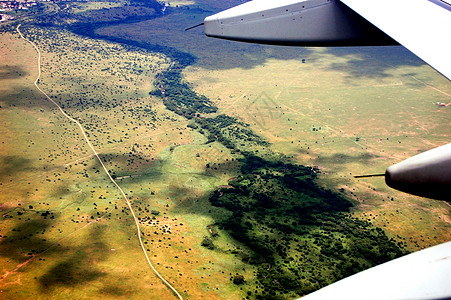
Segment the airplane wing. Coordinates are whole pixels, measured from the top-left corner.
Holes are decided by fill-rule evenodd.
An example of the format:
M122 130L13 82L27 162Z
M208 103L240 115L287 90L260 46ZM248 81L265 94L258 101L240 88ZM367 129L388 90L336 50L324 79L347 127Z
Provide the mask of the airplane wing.
M447 78L451 80L451 0L445 0L348 0L339 0L342 2L378 28L411 51Z
M450 299L451 291L451 286L450 282L451 274L451 241L443 244L428 248L388 262L361 272L325 287L302 298L304 300L338 299L357 300L363 299L370 300L405 300L409 299L414 300Z
M205 28L205 34L212 37L256 43L309 46L348 46L371 45L384 45L400 43L417 55L451 81L451 0L278 0L254 0L232 8L208 17L204 20Z

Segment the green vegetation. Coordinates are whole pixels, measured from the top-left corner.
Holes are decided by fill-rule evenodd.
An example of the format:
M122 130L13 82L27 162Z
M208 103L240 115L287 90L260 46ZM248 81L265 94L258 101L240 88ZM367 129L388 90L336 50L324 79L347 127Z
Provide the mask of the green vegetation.
M249 125L239 121L235 118L222 114L212 118L208 118L198 117L196 120L202 130L208 130L208 142L214 141L218 141L229 149L246 153L251 153L253 146L269 146L269 143L249 129Z
M52 27L59 27L72 26L82 30L93 30L101 24L106 22L110 22L118 24L129 22L135 22L159 16L161 13L162 5L157 2L152 0L148 1L144 0L134 0L129 3L120 3L114 2L108 7L102 7L97 10L94 4L90 9L80 11L79 6L84 4L71 3L71 5L64 3L56 3L62 6L57 11L50 14L36 16L32 22L41 26Z
M0 70L9 70L9 64L15 67L0 76L0 114L6 125L0 129L3 141L0 147L0 207L2 218L0 226L0 264L2 268L0 288L5 298L39 299L49 295L72 298L94 297L100 293L106 298L125 297L147 298L172 297L169 291L149 287L151 272L147 273L142 253L138 247L130 212L85 143L76 126L65 119L46 98L36 92L32 84L36 77L36 52L31 45L14 35L2 34L0 48L8 61L0 60ZM130 196L140 217L154 216L159 223L167 220L165 204L148 200L156 190L161 194L161 184L150 187L151 178L158 177L156 154L172 142L181 140L179 131L172 128L185 126L147 94L157 67L165 67L167 62L163 55L138 50L130 51L119 45L96 40L84 39L69 32L53 28L21 27L22 32L36 43L42 54L42 76L39 85L73 117L80 120L107 167L113 175L117 173L126 178L118 180ZM143 230L160 233L165 229L158 226L143 225ZM130 179L137 175L146 178L145 183L130 185ZM179 243L175 237L171 244L179 248ZM165 243L166 239L161 241L155 248ZM157 257L155 264L164 259Z
M156 84L159 90L152 92L149 94L162 97L166 108L189 119L193 118L196 113L213 113L217 111L217 109L204 95L199 95L191 89L189 87L187 83L181 81L181 70L177 68L177 69L172 68L167 71L163 72L159 75L159 79Z
M283 163L279 161L273 162L251 156L245 158L241 170L242 174L228 184L232 188L222 188L214 192L209 198L212 205L225 208L231 212L231 216L215 225L224 230L244 246L242 250L232 252L239 259L257 268L257 278L259 291L256 295L265 299L278 295L302 295L355 273L405 254L402 245L387 237L382 229L373 227L371 223L354 218L347 213L352 205L348 200L318 186L315 182L317 170L310 168Z

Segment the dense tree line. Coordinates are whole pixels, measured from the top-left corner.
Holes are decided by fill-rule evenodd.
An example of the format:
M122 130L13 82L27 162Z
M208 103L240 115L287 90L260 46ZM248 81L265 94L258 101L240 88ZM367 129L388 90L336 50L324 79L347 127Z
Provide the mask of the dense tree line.
M198 94L191 89L188 84L182 81L181 74L181 70L178 68L170 69L159 74L159 79L156 83L158 90L150 93L153 95L157 95L163 98L163 101L166 107L170 110L189 119L193 118L198 113L213 113L217 111L217 107L212 104L207 97Z
M215 117L210 118L200 117L196 118L196 122L202 129L207 131L208 142L214 141L218 141L228 148L235 150L240 150L243 141L249 142L250 144L264 146L269 146L269 143L264 139L253 132L249 127L249 125L243 123L232 117L221 114Z

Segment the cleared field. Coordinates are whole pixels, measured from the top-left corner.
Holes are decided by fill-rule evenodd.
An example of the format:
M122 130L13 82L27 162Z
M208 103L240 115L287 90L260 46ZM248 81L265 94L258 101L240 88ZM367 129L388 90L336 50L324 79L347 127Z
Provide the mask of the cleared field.
M168 3L167 5L172 7L189 6L194 5L195 3L195 1L185 0L181 0L177 1L178 0L169 2Z
M121 7L128 2L124 1L110 2L103 2L99 1L97 2L79 2L70 6L72 12L77 13L81 13L89 11L97 10L108 9L116 7Z

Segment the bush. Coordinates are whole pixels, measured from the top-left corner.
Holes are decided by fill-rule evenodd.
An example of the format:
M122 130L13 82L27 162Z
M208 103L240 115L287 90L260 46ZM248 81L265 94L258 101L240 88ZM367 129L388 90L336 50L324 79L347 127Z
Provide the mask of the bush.
M209 238L208 237L204 237L204 238L201 244L202 246L208 248L208 249L213 250L215 247L213 241Z
M243 284L245 282L244 277L243 275L237 274L239 275L235 275L233 278L233 283L237 285Z

